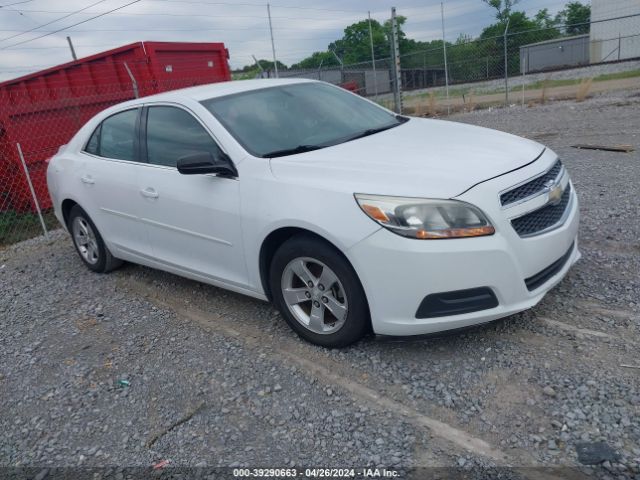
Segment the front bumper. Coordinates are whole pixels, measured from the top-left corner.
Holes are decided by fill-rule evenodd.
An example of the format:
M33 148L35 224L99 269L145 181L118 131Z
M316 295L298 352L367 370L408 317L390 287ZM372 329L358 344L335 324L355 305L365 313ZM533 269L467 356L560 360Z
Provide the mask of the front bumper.
M483 208L489 193L492 197L500 190L495 183L515 182L510 174L511 179L502 178L479 186L457 198L482 207L497 228L493 236L463 239L435 240L417 240L401 237L383 228L352 247L347 253L362 282L369 304L374 333L386 335L418 335L459 328L487 322L514 314L532 307L538 303L548 291L560 282L580 256L577 239L579 213L577 197L572 187L572 198L562 225L548 232L529 238L519 238L496 200L495 207ZM490 287L498 301L498 306L474 312L427 318L417 318L416 312L424 298L430 294L482 288ZM556 268L532 289L526 282L555 264ZM529 175L526 170L516 175Z

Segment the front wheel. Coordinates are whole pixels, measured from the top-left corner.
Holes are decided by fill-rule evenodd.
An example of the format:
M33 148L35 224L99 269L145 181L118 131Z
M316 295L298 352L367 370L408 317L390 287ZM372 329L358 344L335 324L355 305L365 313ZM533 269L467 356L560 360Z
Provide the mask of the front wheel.
M274 255L270 271L270 285L275 303L291 328L303 338L312 343L327 347L341 347L354 343L365 335L369 325L369 313L365 294L358 278L352 267L342 255L326 242L310 236L301 235L292 238L283 244Z

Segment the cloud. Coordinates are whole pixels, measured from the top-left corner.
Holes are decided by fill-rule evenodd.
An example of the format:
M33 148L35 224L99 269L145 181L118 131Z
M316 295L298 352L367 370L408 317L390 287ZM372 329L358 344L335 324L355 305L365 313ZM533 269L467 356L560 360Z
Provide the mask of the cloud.
M127 3L127 0L106 0L85 11L33 32L0 42L0 79L10 78L72 60L65 37L71 35L78 56L87 56L107 49L142 40L200 42L223 41L230 50L232 69L254 62L251 56L270 59L272 55L266 7L255 0L143 0L122 10L64 31L8 49L2 48L75 23ZM408 18L405 29L409 37L427 41L441 38L440 2L420 0L353 0L349 1L276 0L271 9L277 57L285 63L290 64L298 61L315 51L324 50L331 41L341 37L344 26L367 17L367 11L371 10L372 17L381 22L389 18L391 6L397 3L397 13ZM0 9L0 39L25 31L89 5L98 0L68 0L62 1L34 0L27 3ZM446 0L445 5L447 39L454 39L462 32L475 35L493 19L493 12L480 0ZM558 8L565 2L548 0L527 0L527 9L535 11L544 7Z

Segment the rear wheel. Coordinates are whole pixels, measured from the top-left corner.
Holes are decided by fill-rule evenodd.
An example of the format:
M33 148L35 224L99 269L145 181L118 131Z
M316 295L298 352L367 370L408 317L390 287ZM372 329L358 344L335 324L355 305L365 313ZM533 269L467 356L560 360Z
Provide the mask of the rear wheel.
M81 259L90 270L100 273L106 273L120 266L122 261L114 257L106 246L99 232L90 218L84 210L79 206L75 205L70 212L68 220L68 225L73 241L75 247Z
M274 255L270 271L270 285L275 303L293 330L306 340L319 345L329 347L342 347L355 342L364 336L368 329L369 315L365 294L357 276L350 265L342 255L326 242L310 236L301 235L292 238L283 244Z

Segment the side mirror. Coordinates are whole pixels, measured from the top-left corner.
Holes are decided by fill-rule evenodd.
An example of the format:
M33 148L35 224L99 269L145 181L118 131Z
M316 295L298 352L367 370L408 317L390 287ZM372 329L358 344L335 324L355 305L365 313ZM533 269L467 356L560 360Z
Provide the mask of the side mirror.
M193 154L187 155L179 158L177 162L177 168L180 173L185 175L208 174L216 174L222 176L228 176L233 177L237 176L237 172L230 160L226 155L217 162L210 152L199 152Z

